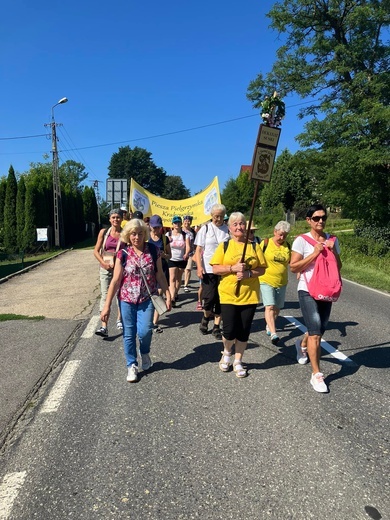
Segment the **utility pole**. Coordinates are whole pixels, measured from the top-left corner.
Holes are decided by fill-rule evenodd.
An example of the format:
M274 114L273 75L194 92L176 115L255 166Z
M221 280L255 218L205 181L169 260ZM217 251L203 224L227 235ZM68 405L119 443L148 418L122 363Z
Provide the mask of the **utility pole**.
M54 118L54 108L60 104L66 103L68 99L64 97L52 107L52 119L50 124L45 126L51 126L52 154L53 187L54 205L54 238L56 247L64 247L64 235L63 220L62 205L61 190L59 174L59 164L57 144L56 126L58 126Z

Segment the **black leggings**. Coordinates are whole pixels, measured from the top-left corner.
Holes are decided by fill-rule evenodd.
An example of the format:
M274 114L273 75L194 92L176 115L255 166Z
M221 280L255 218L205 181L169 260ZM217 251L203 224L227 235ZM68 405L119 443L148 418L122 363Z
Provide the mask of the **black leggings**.
M251 327L257 304L240 305L226 304L221 304L221 312L223 324L223 337L227 340L231 341L235 339L242 342L247 342L249 337Z

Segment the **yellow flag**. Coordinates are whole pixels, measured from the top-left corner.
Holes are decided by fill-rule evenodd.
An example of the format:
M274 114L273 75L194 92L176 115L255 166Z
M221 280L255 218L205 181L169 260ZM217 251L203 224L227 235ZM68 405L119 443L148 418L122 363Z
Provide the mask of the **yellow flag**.
M203 191L192 197L180 200L171 200L162 198L151 193L145 189L131 178L130 195L130 206L132 211L141 211L145 217L155 215L159 215L162 219L164 226L168 227L171 225L172 217L175 215L182 217L189 215L193 217L192 225L199 225L206 222L210 219L210 212L213 205L221 202L218 181L216 176L211 183Z

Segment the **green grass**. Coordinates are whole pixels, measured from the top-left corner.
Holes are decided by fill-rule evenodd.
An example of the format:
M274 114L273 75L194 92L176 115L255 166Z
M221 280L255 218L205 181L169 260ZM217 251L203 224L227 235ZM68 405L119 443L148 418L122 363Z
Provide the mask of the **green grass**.
M46 318L43 316L29 316L14 314L0 314L0 322L14 320L34 320L38 321L43 320Z
M22 269L28 267L48 258L50 258L58 254L58 251L51 251L40 254L34 255L26 255L24 258L23 264L20 257L15 259L8 260L4 260L0 262L0 278L3 278L21 270Z

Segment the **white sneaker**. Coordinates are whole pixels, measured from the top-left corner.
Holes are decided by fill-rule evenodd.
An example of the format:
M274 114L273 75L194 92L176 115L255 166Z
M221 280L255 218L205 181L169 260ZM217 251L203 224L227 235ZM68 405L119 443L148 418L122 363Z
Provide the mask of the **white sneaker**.
M301 346L301 339L298 338L295 343L296 350L297 354L297 362L300 364L304 364L308 363L307 349L303 349Z
M153 363L151 359L149 354L141 354L142 365L142 369L145 371L149 370L152 367Z
M138 380L138 367L134 364L133 364L128 368L127 381L131 383L139 381Z
M323 374L321 373L315 373L317 374L312 374L310 382L316 392L324 393L328 392L328 390L327 386L324 381Z

